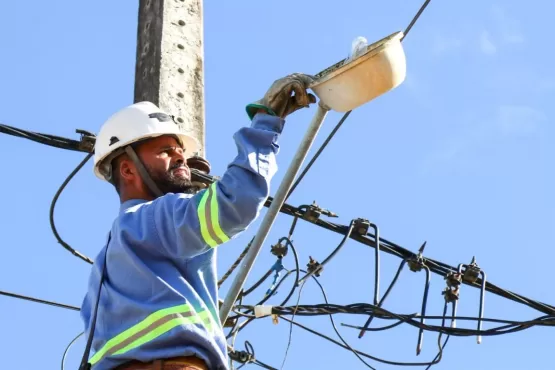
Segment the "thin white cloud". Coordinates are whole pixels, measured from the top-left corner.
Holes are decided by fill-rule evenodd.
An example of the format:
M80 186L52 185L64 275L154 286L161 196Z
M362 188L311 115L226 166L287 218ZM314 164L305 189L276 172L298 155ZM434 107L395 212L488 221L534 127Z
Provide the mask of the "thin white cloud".
M480 50L483 54L491 56L502 50L504 46L520 44L524 43L525 38L521 30L520 23L517 19L509 15L505 9L498 5L493 5L490 11L491 15L491 20L488 24L488 27L480 33L478 41Z
M432 42L431 50L434 55L439 56L459 50L462 46L463 43L461 38L449 37L444 36L436 34Z
M481 34L480 37L480 49L484 54L488 55L492 55L496 53L497 52L497 48L496 46L491 39L489 32L484 30Z
M491 10L492 16L494 20L494 25L499 36L500 42L504 44L522 44L525 40L524 35L521 29L520 22L515 18L509 15L505 9L498 5L494 5Z
M456 135L439 143L436 148L431 149L423 159L419 166L419 171L421 175L426 175L437 170L451 170L460 169L469 165L471 161L472 146L475 144L475 138L471 135L463 134L458 136Z
M532 107L524 105L503 105L498 107L496 121L497 126L504 134L519 135L535 134L540 127L541 123L545 121L546 117L544 113Z
M543 125L547 118L543 112L530 106L505 104L495 108L489 118L479 119L468 116L468 125L454 133L449 137L439 142L436 148L431 149L427 156L420 165L422 175L438 169L445 170L471 170L474 166L479 165L481 151L491 143L504 137L521 137L540 134Z
M421 78L413 72L409 72L401 86L402 89L406 90L419 105L423 108L430 108L434 105L433 100L429 98L433 95L428 82L424 79Z
M492 72L484 82L484 88L491 89L506 96L511 96L512 98L527 99L532 99L547 94L552 94L555 90L555 76L537 68L523 68L521 63L514 65L501 65Z

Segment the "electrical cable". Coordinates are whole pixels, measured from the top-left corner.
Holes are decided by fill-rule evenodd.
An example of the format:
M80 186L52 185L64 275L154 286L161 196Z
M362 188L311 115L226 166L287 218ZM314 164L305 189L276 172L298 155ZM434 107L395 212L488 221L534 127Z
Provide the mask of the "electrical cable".
M248 252L252 243L253 239L254 241L254 236L251 240L237 259L228 270L222 277L218 282L218 287L220 287L227 279L241 262Z
M246 296L253 292L255 290L265 281L271 276L273 270L271 269L269 269L262 277L249 288L243 291L245 292L241 293L242 296Z
M518 302L526 304L534 308L538 308L544 312L552 312L552 306L547 305L540 302L533 301L514 293L502 289L488 282L486 285L486 289L500 295ZM451 270L455 270L455 268L437 261L426 259L426 261L430 264L432 272L443 274L447 271ZM407 255L411 256L412 252L407 251L400 247L384 239L386 247L386 252L400 256ZM341 229L341 228L345 229L345 226L337 225L321 220L316 220L314 223L319 226L322 226L322 222L328 229L344 234ZM297 209L286 204L283 209L287 213L291 214L296 222L300 215ZM368 243L369 240L365 240L367 245L376 244L371 241ZM350 237L356 240L357 236L352 236ZM381 237L379 241L383 241ZM512 330L518 329L517 327Z
M343 344L313 329L311 329L303 325L297 323L292 320L288 319L281 315L279 317L310 332L327 340L343 348L352 352L366 365L371 368L375 370L372 366L366 363L360 356L364 357L383 363L392 365L403 366L423 366L431 364L434 364L434 362L418 363L406 363L390 361L379 358L357 350L353 349L345 340L341 335L337 329L334 322L331 313L330 316L330 320L334 329L336 333L343 343ZM323 287L313 275L313 278L318 284L325 298L324 298L327 304L327 296ZM438 359L435 363L439 362ZM440 349L441 352L441 346Z
M555 326L555 307L544 303L527 298L499 287L488 282L485 283L485 290L516 302L524 304L548 315L528 321L513 321L496 319L455 317L459 320L476 320L480 322L495 322L507 324L490 329L482 330L459 328L446 328L445 324L447 303L445 306L441 326L424 324L422 319L433 319L434 316L419 315L420 321L415 320L415 315L399 315L385 310L379 306L364 304L355 304L343 306L329 304L323 288L316 278L310 272L299 280L299 272L298 257L294 249L297 268L288 272L262 301L269 299L281 284L293 271L297 273L296 281L285 301L289 300L298 285L302 283L299 292L299 297L294 308L274 305L273 309L278 311L278 315L291 323L287 357L293 325L302 326L294 321L295 315L307 316L325 314L329 316L336 334L342 339L345 345L335 342L340 346L351 351L364 362L358 355L369 357L352 349L341 337L333 321L332 313L370 314L369 322L374 315L384 319L393 319L399 321L385 327L368 329L366 326L359 329L376 331L388 329L404 323L429 331L437 331L439 352L428 368L441 359L441 355L450 335L462 336L475 335L498 335L510 333L536 326ZM381 250L404 259L415 257L413 253L378 236L373 239L367 235L363 236L351 235L352 226L338 225L317 219L309 222L344 235L343 243L350 238L362 243ZM90 142L77 141L54 136L20 130L6 125L0 125L0 133L5 133L55 147L77 151L91 153ZM306 277L311 277L318 283L325 297L326 305L298 305ZM79 258L92 264L92 260L76 251L61 239L54 224L53 212L56 201L66 185L93 154L89 154L64 182L53 199L50 213L52 230L59 243ZM348 111L342 118L301 174L287 195L289 197L352 111ZM444 263L424 258L431 272L444 276L457 269ZM281 211L294 217L293 225L287 242L291 244L291 235L298 219L302 215L301 207L297 208L284 204ZM0 292L1 294L65 308L80 310L80 308L13 294ZM426 0L408 25L401 40L406 37L431 0ZM242 260L241 255L218 283L222 284ZM407 366L422 366L424 363L400 363L381 360L370 356L372 358L385 363ZM254 310L241 304L233 308L241 316L248 315L250 321L253 316L237 310L241 309ZM259 286L269 276L268 272L251 290L242 293L246 296ZM252 351L253 363L265 368L275 369L254 359L254 351ZM470 286L479 287L482 280L478 279L472 283L462 282ZM342 244L324 261L327 262L338 252ZM67 347L62 360L62 370L67 351L71 345L82 333ZM283 315L293 312L293 320L285 319ZM397 275L383 297L386 297L396 280ZM441 346L441 338L444 333L448 336ZM374 303L381 305L383 300ZM272 201L270 197L265 205ZM238 328L237 333L245 326Z
M517 294L500 288L487 281L486 286L486 290L498 295L529 306L545 313L551 313L555 312L555 307L540 302L531 300ZM384 251L402 258L410 258L415 256L415 254L387 240L380 237L380 243L384 244ZM456 271L455 267L430 259L426 258L423 261L430 266L431 271L437 274L444 275L451 271ZM344 234L345 226L332 223L318 219L314 221L308 220L307 221L329 230ZM294 223L298 218L302 216L298 209L285 203L280 211L294 217ZM375 242L365 236L355 236L350 237L369 246L375 247ZM463 283L475 287L479 287L480 280L471 285L464 280ZM416 17L420 15L429 1L426 1L419 12ZM269 206L273 200L270 196L264 206Z
M439 337L438 345L439 351L438 355L432 362L418 363L402 363L384 360L377 358L374 360L398 365L407 366L419 366L428 365L428 367L434 364L438 363L441 357L441 352L447 343L441 344ZM398 270L396 276L393 280L391 284L386 291L384 298L388 295L392 287L396 281L399 273L402 267L406 261L404 260ZM510 325L505 327L510 330L508 331L520 330L527 325L524 324L519 327L513 329ZM400 321L387 327L394 327L404 322ZM433 319L438 317L426 316L424 317L420 317L421 321L422 319L427 318ZM483 322L489 321L495 319L484 319ZM409 318L413 318L417 315L412 314ZM479 318L467 318L474 320L479 320ZM492 335L501 333L490 332ZM298 215L295 215L295 220L298 219ZM514 323L506 320L504 322ZM445 316L441 318L445 321ZM503 328L497 328L498 331ZM497 321L503 322L503 320L499 320ZM440 335L442 333L440 327ZM551 325L550 322L546 324ZM294 309L293 312L297 312ZM465 320L462 317L461 320ZM250 318L249 321L253 321ZM442 328L444 326L442 322ZM469 333L472 335L472 332ZM447 337L446 343L448 339ZM374 312L371 313L374 314Z
M28 131L3 124L0 124L0 133L11 135L17 137L26 139L45 145L61 149L82 152L90 152L90 146L88 145L84 146L82 141L73 140L58 136ZM86 134L92 137L92 134L82 130L77 130L78 133Z
M347 118L348 118L352 111L347 111L342 117L320 147L315 154L308 163L304 170L300 173L293 185L291 187L287 195L284 200L285 201L287 200L299 184L323 151L327 146L336 133L343 124Z
M412 19L411 21L403 33L404 34L402 38L401 39L402 42L404 39L410 31L428 5L431 0L425 0L423 4L421 6L418 11Z
M65 368L65 362L67 354L70 348L75 342L78 338L84 334L84 332L82 332L76 336L68 345L64 351L61 362L61 370L64 370Z
M441 343L441 338L443 334L444 333L439 333L438 338L438 346L440 346L440 351L439 349L438 353L430 365L427 366L425 370L427 370L432 366L440 362L442 358L443 354L444 351L450 337L451 336L447 335L445 341L442 346ZM443 311L443 315L442 326L444 326L446 317L447 309L448 302L445 302ZM453 314L455 305L453 303Z
M392 281L386 290L386 291L382 298L379 302L377 306L377 307L381 307L387 298L389 294L398 280L399 277L402 270L406 263L406 260L403 260L400 264ZM358 338L362 337L364 332L368 330L371 323L374 317L374 315L370 315L363 327L362 327L360 332Z
M390 361L386 360L373 356L364 353L359 351L355 351L344 339L340 334L336 327L335 328L336 333L343 342L344 344L343 348L350 350L358 357L359 353L364 356L375 360L379 362L397 365L408 366L423 366L438 363L436 362L412 363L403 363ZM401 321L390 326L392 327L404 323ZM330 320L335 327L335 325L333 318L330 313ZM379 318L392 319L396 319L393 317L381 317ZM313 275L312 277L318 284L320 286L319 282ZM410 317L417 317L416 313L411 315L407 315ZM368 366L372 367L360 358L358 358L362 361ZM250 323L254 318L249 318ZM325 300L327 303L327 296L325 296ZM319 333L323 337L327 337L320 333ZM300 270L305 273L307 271L302 270ZM436 355L436 360L433 361L438 361ZM244 329L243 326L240 330ZM295 310L293 307L293 313ZM430 318L434 318L432 315ZM475 318L469 318L472 319L477 319ZM325 294L325 291L322 292ZM320 288L323 289L323 287Z
M61 244L65 249L69 251L75 256L93 265L93 260L81 253L76 250L63 240L59 234L55 225L54 214L54 210L58 199L61 194L67 185L76 174L77 174L93 155L93 153L89 153L77 166L64 181L56 193L52 201L49 214L50 218L50 223L52 231L59 244Z
M80 308L75 306L59 303L53 301L49 301L36 298L8 292L2 291L0 291L0 295L2 295L14 298L30 301L37 303L53 306L57 307L76 311L80 311Z
M269 370L279 370L266 364L257 359L256 360L254 349L252 345L249 341L245 341L245 351L237 351L232 347L230 351L228 345L228 351L230 359L234 361L242 363L243 364L236 369L238 370L240 369L248 363L252 363ZM232 369L233 370L233 363L232 365Z
M285 196L285 201L287 200L302 180L323 151L351 113L353 111L351 110L345 113L325 140L323 144L319 148L315 154L308 163L304 170L301 173L290 189L286 197ZM402 42L407 35L415 24L428 5L431 0L425 0L414 17L413 17L403 33L403 35L400 40Z
M37 142L41 144L52 146L58 148L87 153L87 156L78 165L66 179L56 193L52 201L50 209L50 223L52 231L59 244L69 251L75 256L91 264L93 263L92 259L75 250L61 238L55 225L54 218L54 209L58 198L66 186L69 182L94 154L94 145L95 139L94 134L84 130L76 130L77 133L81 134L81 140L77 141L58 136L33 132L20 129L6 125L0 123L0 133L3 133Z
M555 314L555 307L535 300L530 299L516 293L500 288L488 281L485 287L486 291L528 306L546 314ZM392 255L405 259L415 258L418 255L384 238L380 237L380 250ZM431 272L439 275L444 276L450 271L455 272L457 268L423 256L423 262L429 267ZM310 220L304 220L334 232L345 235L348 229L348 225L341 225L320 219ZM350 238L361 243L374 248L376 243L370 235L362 236L358 234L352 234ZM286 204L286 207L281 211L292 216L301 217L302 215L291 206ZM481 279L477 279L473 284L463 279L463 284L477 288L481 288Z
M334 330L337 335L341 340L343 343L361 362L369 368L373 370L377 370L375 368L370 365L365 361L362 358L347 342L339 332L339 331L336 326L332 315L329 315L330 321ZM318 280L316 277L312 276L312 277L319 287L321 291L324 298L325 303L328 303L328 300L327 295L322 285Z
M276 285L270 293L266 295L263 299L258 302L255 306L262 305L270 299L278 289L281 285L289 276L291 274L295 271L295 282L292 286L290 291L286 297L279 306L283 306L292 296L298 285L299 278L301 270L300 267L298 255L296 248L288 237L283 237L279 239L278 243L285 241L291 249L293 253L295 264L295 270L287 271L287 273ZM228 339L243 329L255 319L250 316L246 321L241 324L236 325L226 337ZM244 294L240 294L239 296L241 300L246 296ZM252 310L245 310L245 313L255 312Z
M280 370L281 368L282 370L285 364L286 360L292 341L292 330L293 326L291 323L290 327L288 341L283 361L282 362ZM297 308L299 304L304 286L306 281L301 283L299 290L296 306ZM296 315L296 310L294 310L293 313L291 320L294 321L295 313Z
M254 318L248 316L245 317L250 317L246 321L240 324L235 324L229 334L225 337L229 339L238 332L244 329L247 325L251 323ZM279 287L295 270L292 270L287 272L287 273L278 283L274 288L271 294L265 296L257 305L261 305L263 304L272 297L274 292L276 292ZM245 310L242 314L248 313L253 311ZM228 319L236 319L236 316L232 316ZM233 312L237 312L234 306L233 308ZM294 291L295 284L291 291ZM243 295L239 297L243 300ZM239 316L245 316L241 315Z
M294 260L296 268L291 271L287 271L287 273L265 297L255 305L260 305L266 302L270 297L274 295L278 288L288 275L294 271L296 273L295 282L286 298L282 302L288 302L295 290L299 283L300 269L298 254L296 248L288 237L283 237L279 239L278 243L285 242L291 249L293 253ZM245 297L249 294L253 292L258 285L259 287L261 279L251 287L244 292L240 294L241 298ZM269 270L262 278L266 278L270 275L272 270ZM286 303L282 303L282 305Z
M288 302L291 297L293 296L294 292L299 285L300 270L301 272L298 254L296 249L289 237L286 238L282 238L281 237L280 242L284 240L291 249L292 250L295 264L295 281L291 288L291 290L283 301L284 302ZM277 291L277 285L276 287L275 291L276 289Z
M294 326L295 325L311 333L329 341L347 350L351 350L349 347L336 340L317 331L301 324L294 322L286 317L279 315L280 318L288 322L292 322ZM368 354L356 349L352 349L353 352L355 352L361 356L386 364L390 365L403 366L424 366L430 363L403 363L385 360L379 358Z
M304 282L307 278L311 276L325 266L339 251L345 244L346 242L349 238L351 234L354 227L354 219L350 224L347 232L344 237L341 241L339 245L335 248L329 256L325 258L323 262L316 268L312 270L311 270L299 280L297 284Z
M401 320L417 328L422 328L429 331L440 332L452 335L461 336L469 336L484 335L489 336L498 335L523 330L535 326L555 326L555 316L551 315L545 315L531 320L521 321L495 319L466 317L465 320L473 320L477 321L507 323L504 325L485 330L481 330L462 328L442 327L435 325L429 325L413 319L414 315L401 314L397 314L383 308L367 303L357 303L348 305L326 304L303 305L286 307L278 306L272 306L272 314L281 316L293 313L298 316L314 316L334 314L364 314L373 313L379 317L382 315ZM254 307L248 306L238 306L237 309L254 309ZM438 319L438 317L430 316L422 316L425 318ZM455 318L459 321L459 316Z

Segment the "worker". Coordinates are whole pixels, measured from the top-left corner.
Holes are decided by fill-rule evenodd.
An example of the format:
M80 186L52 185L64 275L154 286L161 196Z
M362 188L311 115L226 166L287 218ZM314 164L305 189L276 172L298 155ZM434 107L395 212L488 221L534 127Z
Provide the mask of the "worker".
M251 123L233 134L238 153L220 180L201 190L192 185L190 171L185 162L200 149L197 140L181 131L171 116L150 102L140 102L126 107L109 118L102 127L96 139L94 169L96 175L114 186L120 198L120 213L113 223L105 246L95 258L81 310L81 314L92 353L88 359L86 350L82 364L94 370L164 370L221 370L230 369L227 345L219 315L216 261L216 247L238 236L257 218L270 192L270 182L277 170L276 159L279 150L278 139L284 126L286 116L315 102L316 98L307 91L314 77L303 74L292 74L274 82L261 100L247 105L246 110Z

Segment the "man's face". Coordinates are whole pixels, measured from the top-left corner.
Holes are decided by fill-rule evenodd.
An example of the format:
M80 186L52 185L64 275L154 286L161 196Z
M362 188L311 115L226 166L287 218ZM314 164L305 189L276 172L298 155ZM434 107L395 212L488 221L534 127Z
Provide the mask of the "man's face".
M170 136L161 136L150 140L140 145L136 152L143 162L152 179L164 194L169 193L195 193L196 187L191 184L191 175L190 170L187 165L183 153L183 149L175 138Z

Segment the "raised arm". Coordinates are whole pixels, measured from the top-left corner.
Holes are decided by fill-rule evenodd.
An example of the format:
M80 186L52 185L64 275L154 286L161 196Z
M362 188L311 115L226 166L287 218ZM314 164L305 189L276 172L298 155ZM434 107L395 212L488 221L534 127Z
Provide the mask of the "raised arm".
M315 97L305 92L312 79L307 75L293 74L275 82L262 99L247 106L247 112L252 121L250 127L243 127L235 133L234 138L237 149L237 156L229 165L221 179L192 197L184 194L169 194L157 199L149 207L158 236L165 250L172 256L184 258L195 256L230 240L246 229L257 217L270 193L270 182L277 170L276 156L279 151L278 138L282 131L287 115L315 101Z
M246 229L256 218L269 194L271 179L277 170L276 157L279 151L278 138L283 128L284 119L259 112L255 116L250 127L243 127L235 133L234 138L237 148L237 156L230 164L221 179L192 197L182 194L169 194L156 200L150 205L155 228L164 248L174 257L191 257L226 242Z
M237 148L237 155L228 167L221 179L192 197L182 194L174 194L163 196L152 203L153 220L160 240L166 251L172 256L186 258L202 253L233 238L246 229L258 216L270 192L270 183L277 170L276 156L279 151L278 138L282 131L287 115L316 101L313 95L306 93L306 88L312 79L307 75L294 74L276 81L261 100L247 106L247 112L252 121L250 127L243 127L235 133L234 138Z

